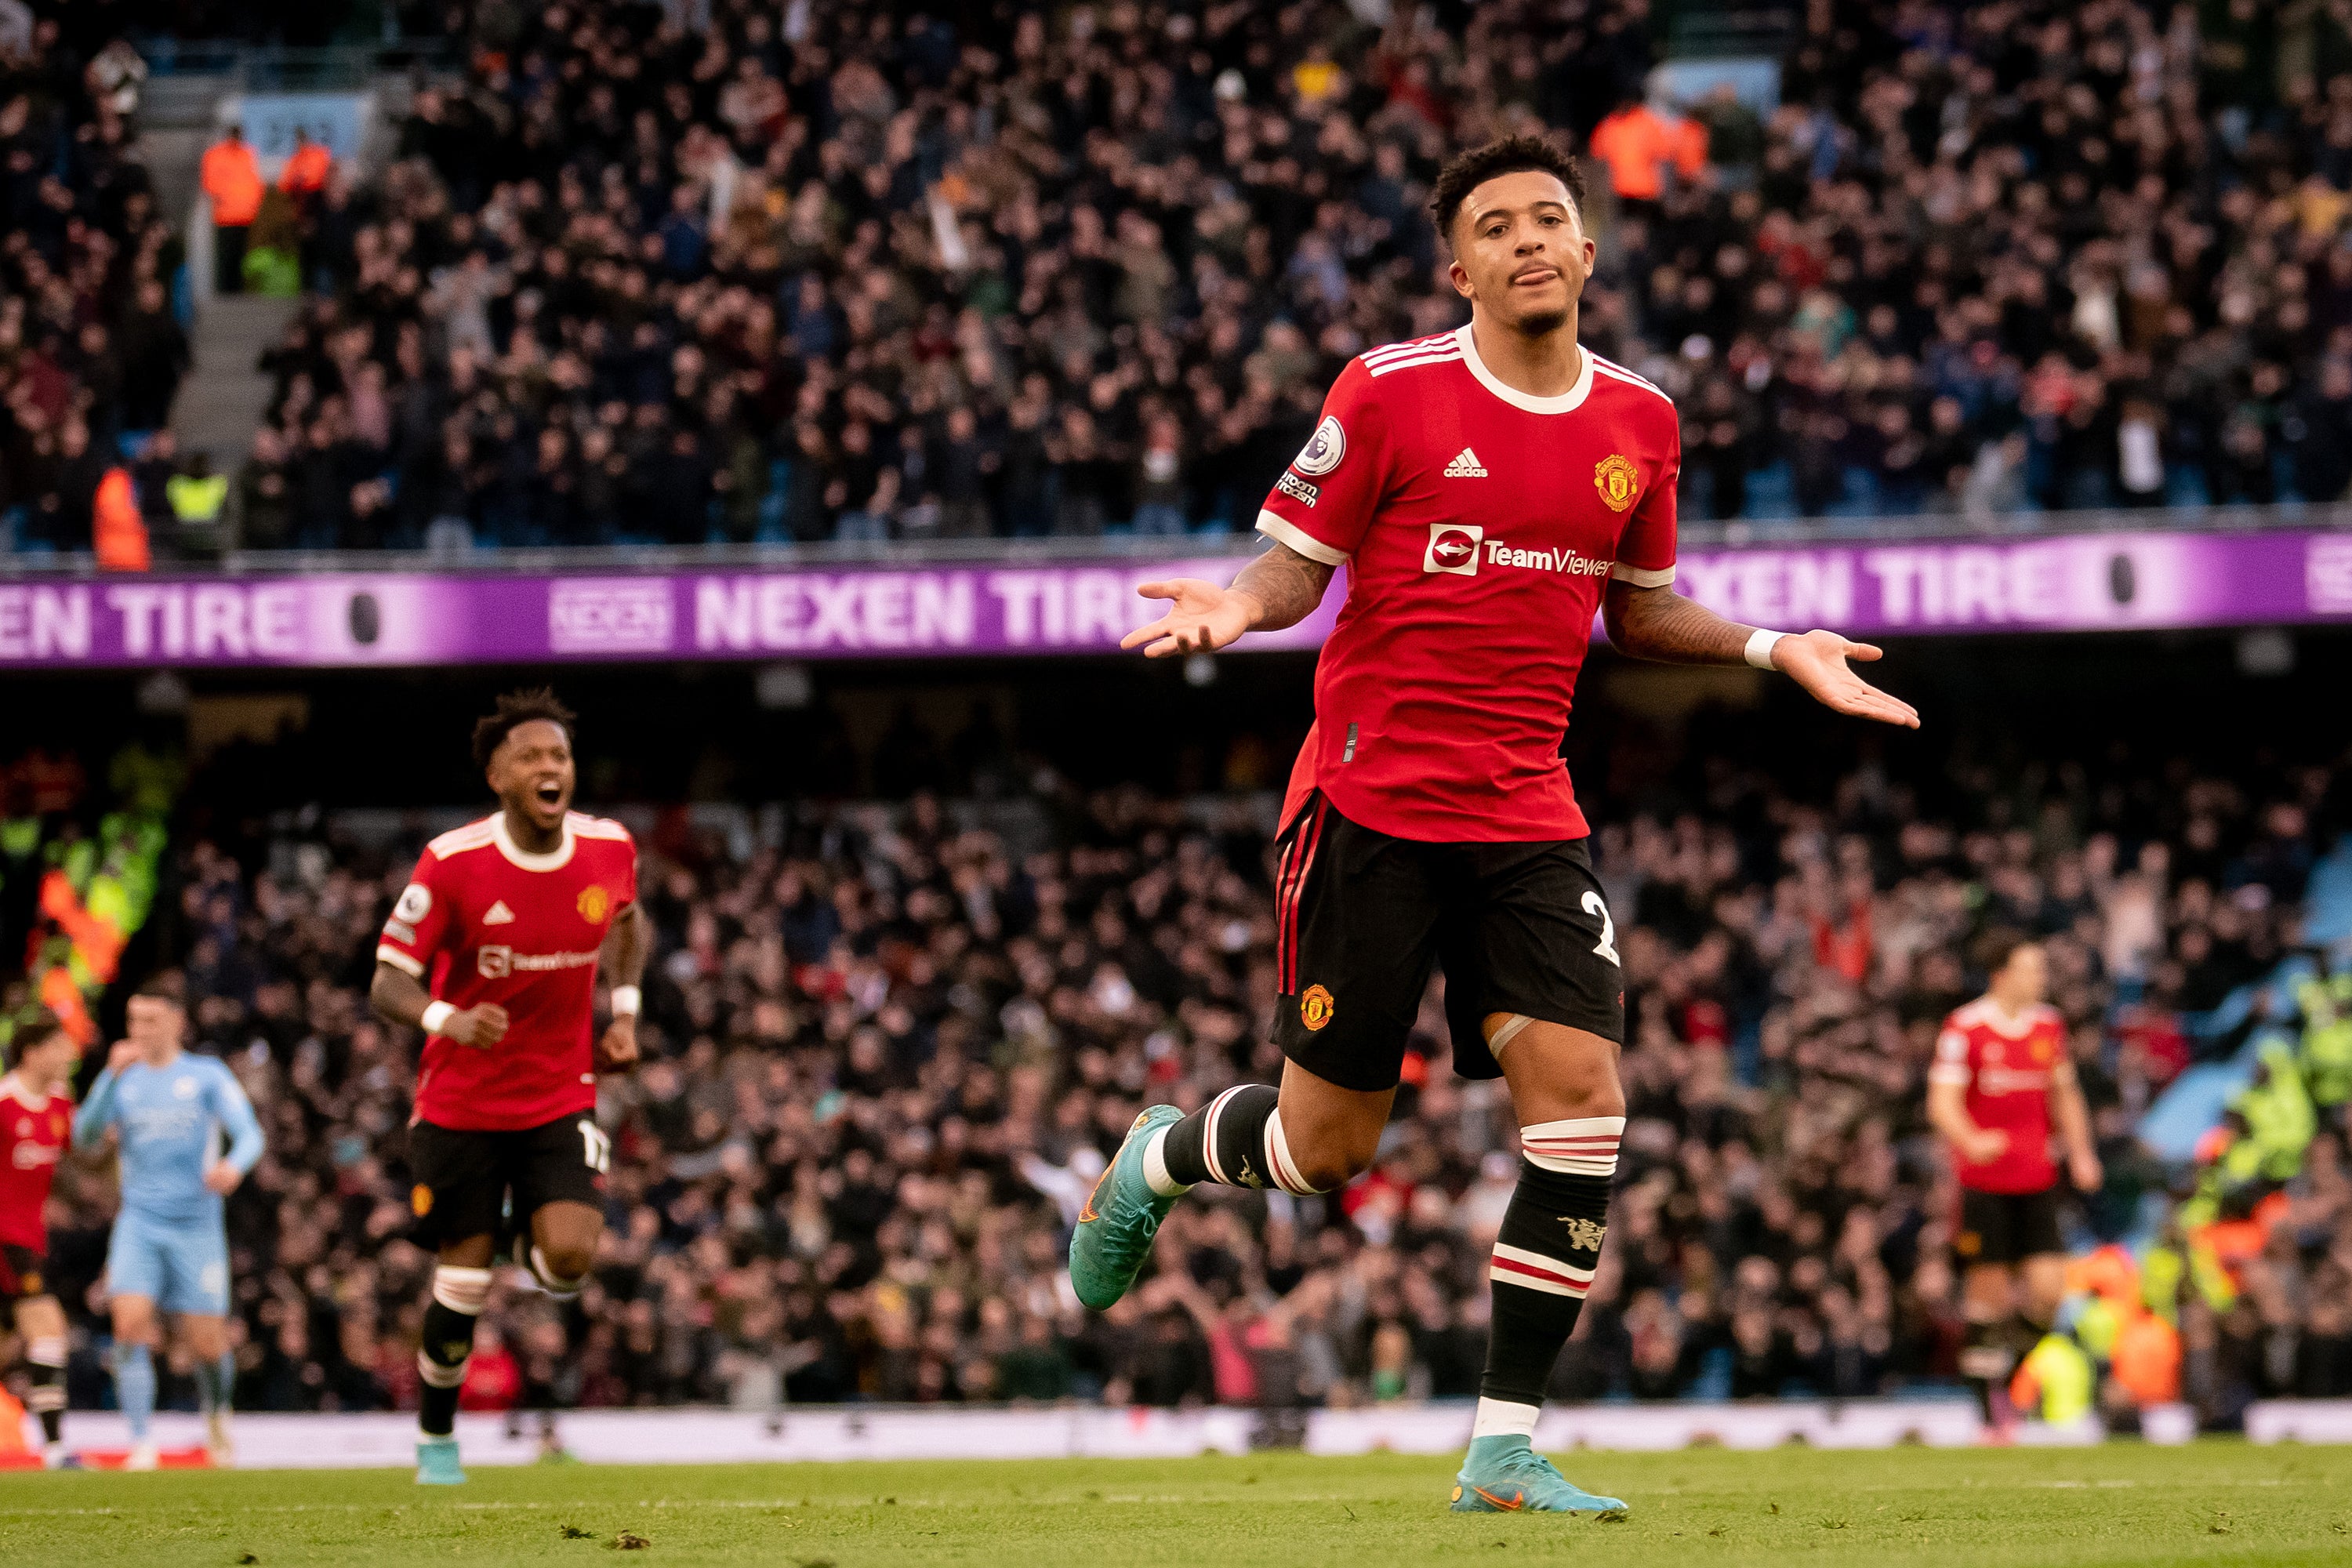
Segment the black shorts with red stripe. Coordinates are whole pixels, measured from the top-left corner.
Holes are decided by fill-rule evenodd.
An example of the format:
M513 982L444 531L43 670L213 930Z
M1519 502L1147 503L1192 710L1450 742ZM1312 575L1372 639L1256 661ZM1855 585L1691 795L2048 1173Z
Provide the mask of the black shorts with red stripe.
M1395 1086L1433 966L1443 966L1454 1069L1466 1078L1495 1078L1501 1070L1484 1042L1483 1019L1493 1013L1519 1014L1622 1041L1623 992L1614 928L1583 839L1518 843L1431 843L1398 838L1350 822L1317 794L1301 808L1281 835L1276 888L1278 1002L1271 1037L1290 1060L1341 1088L1377 1092Z

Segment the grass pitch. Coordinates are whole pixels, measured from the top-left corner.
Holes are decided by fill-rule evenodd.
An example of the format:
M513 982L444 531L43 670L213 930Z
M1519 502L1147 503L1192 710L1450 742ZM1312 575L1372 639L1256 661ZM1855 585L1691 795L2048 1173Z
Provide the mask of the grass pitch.
M593 1568L628 1549L633 1568L723 1563L820 1568L949 1564L968 1568L1118 1568L1135 1563L1235 1568L1361 1568L1524 1561L1656 1564L1982 1565L2352 1563L2352 1448L2267 1447L2211 1440L2181 1449L2116 1445L2093 1449L1575 1455L1564 1468L1583 1485L1626 1497L1634 1510L1625 1521L1446 1513L1452 1458L1396 1456L1324 1460L1290 1453L1164 1462L1091 1461L476 1469L467 1488L421 1492L403 1471L0 1474L0 1534L8 1562L40 1568L558 1563Z

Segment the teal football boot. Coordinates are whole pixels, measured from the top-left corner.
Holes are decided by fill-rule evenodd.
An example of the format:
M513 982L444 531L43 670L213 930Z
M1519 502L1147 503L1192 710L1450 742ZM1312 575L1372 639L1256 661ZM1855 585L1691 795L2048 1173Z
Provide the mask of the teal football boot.
M1549 1461L1533 1452L1528 1437L1507 1434L1472 1439L1453 1492L1452 1511L1463 1512L1565 1511L1599 1513L1625 1510L1626 1505L1619 1500L1590 1494L1567 1480Z
M421 1438L416 1445L417 1468L415 1480L418 1485L446 1486L462 1485L467 1480L460 1463L458 1444L454 1436Z
M1108 1310L1128 1291L1149 1254L1158 1227L1177 1199L1154 1193L1144 1177L1143 1152L1157 1131L1181 1119L1182 1113L1171 1105L1155 1105L1140 1113L1081 1210L1069 1247L1068 1263L1073 1287L1082 1303L1097 1310Z

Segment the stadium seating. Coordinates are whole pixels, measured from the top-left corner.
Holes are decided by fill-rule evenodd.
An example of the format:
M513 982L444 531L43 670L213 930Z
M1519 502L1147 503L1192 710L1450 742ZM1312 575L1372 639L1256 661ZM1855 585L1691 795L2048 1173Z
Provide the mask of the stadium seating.
M1422 202L1448 149L1507 131L1548 130L1588 153L1602 262L1584 305L1586 341L1674 391L1685 415L1685 516L1759 521L2341 500L2352 477L2352 279L2340 122L2352 45L2336 7L2206 6L2175 16L2125 0L2075 6L1805 7L1776 69L1664 111L1651 5L1601 0L1555 27L1520 0L1423 13L1335 7L1294 32L1267 6L1090 9L1085 27L972 13L874 32L857 9L713 4L707 35L683 32L672 9L586 0L551 7L449 7L462 73L417 92L378 177L340 172L300 215L300 276L325 291L268 360L278 392L251 453L216 452L245 545L329 548L852 540L1244 528L1347 355L1455 321ZM85 547L96 450L158 421L183 353L142 285L171 280L178 243L143 199L121 125L58 39L0 86L11 237L0 258L0 506L19 547Z

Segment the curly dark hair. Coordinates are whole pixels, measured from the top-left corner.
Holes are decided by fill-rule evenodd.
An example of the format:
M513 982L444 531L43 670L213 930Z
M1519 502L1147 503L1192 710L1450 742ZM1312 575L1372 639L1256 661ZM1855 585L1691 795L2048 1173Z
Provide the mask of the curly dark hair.
M1545 172L1558 177L1568 189L1580 223L1586 189L1581 171L1573 156L1549 142L1532 134L1504 137L1456 155L1442 167L1433 184L1429 210L1439 234L1450 246L1452 226L1465 200L1479 184L1498 175L1525 171Z
M2011 928L1995 927L1983 931L1976 940L1973 955L1988 978L1999 974L2020 951L2028 947L2038 947L2042 944L2030 933Z
M577 716L556 697L551 687L513 690L499 697L493 712L478 720L472 732L472 756L477 769L486 769L494 752L513 730L525 722L548 721L562 728L568 741L572 737Z

